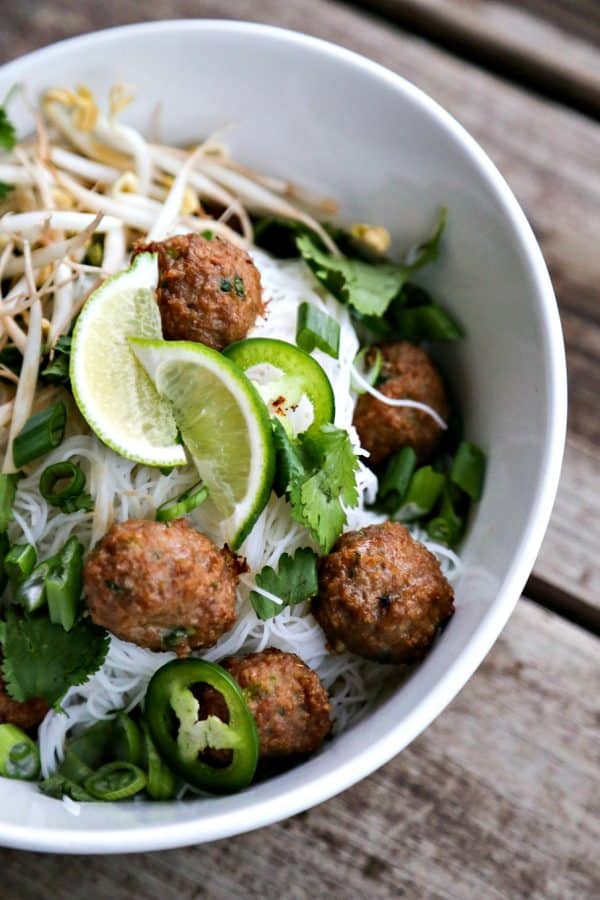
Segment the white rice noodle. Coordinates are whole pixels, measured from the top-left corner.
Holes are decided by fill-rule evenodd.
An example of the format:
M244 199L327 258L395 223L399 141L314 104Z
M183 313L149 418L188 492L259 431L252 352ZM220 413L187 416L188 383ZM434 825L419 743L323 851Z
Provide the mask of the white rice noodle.
M408 399L396 398L388 397L373 386L370 383L358 369L355 365L352 369L352 377L361 388L384 404L395 407L402 407L418 409L431 417L441 429L445 430L447 425L443 418L430 406L421 402Z

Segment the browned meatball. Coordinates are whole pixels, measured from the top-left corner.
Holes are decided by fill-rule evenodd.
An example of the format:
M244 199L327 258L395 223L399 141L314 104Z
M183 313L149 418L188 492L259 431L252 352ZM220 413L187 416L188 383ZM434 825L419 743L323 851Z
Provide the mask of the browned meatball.
M171 237L163 241L136 245L136 253L148 251L158 254L159 278L157 297L162 319L163 332L166 339L198 341L220 351L233 342L244 338L263 309L259 271L248 254L227 241L216 238L208 240L195 233Z
M247 704L255 719L259 735L261 760L311 753L320 747L331 728L330 707L329 697L317 674L296 655L270 648L264 651L242 657L228 658L221 663L231 674L242 688ZM223 700L212 691L209 702L205 708L207 715L211 713L224 718Z
M313 612L335 651L349 650L365 658L388 663L410 663L419 660L430 646L438 628L453 614L453 589L441 572L439 563L430 551L414 539L400 523L390 521L342 535L330 554L319 561L319 592L313 603Z
M7 692L3 679L0 676L0 724L9 723L26 730L30 729L38 725L43 719L48 711L49 706L43 698L36 698L23 702L14 701Z
M443 431L430 415L418 409L391 406L366 393L359 397L354 414L354 424L358 432L362 446L370 452L370 462L376 465L405 446L411 446L415 451L420 462L426 461L435 452ZM444 420L448 417L449 409L445 389L441 377L428 356L421 348L404 341L384 343L379 346L383 357L381 375L384 382L377 387L379 391L390 398L415 400L426 404L434 409Z
M193 529L184 519L167 524L146 520L131 520L114 525L89 555L84 567L84 589L92 620L124 640L156 650L172 648L182 657L195 648L212 646L221 635L232 627L236 619L236 586L239 569L235 557L226 549L221 550L207 537Z

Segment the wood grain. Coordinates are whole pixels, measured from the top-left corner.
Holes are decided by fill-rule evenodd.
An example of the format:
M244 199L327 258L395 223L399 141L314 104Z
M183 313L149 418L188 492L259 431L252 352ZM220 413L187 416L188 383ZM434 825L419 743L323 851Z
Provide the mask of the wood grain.
M456 54L504 76L596 117L600 117L600 10L597 3L584 0L566 4L539 3L534 0L513 5L502 0L479 0L473 3L460 0L357 0L356 5L378 12L393 21L446 47ZM576 16L561 14L566 7L574 8ZM581 27L585 18L586 28Z
M596 578L597 561L590 540L582 540L577 497L585 481L585 503L592 506L585 519L597 519L600 476L600 417L597 410L600 393L600 257L596 246L600 229L600 128L584 117L531 96L411 35L382 27L380 23L337 4L308 0L289 0L285 5L273 0L206 0L199 2L157 0L144 11L148 17L204 15L253 19L305 30L356 49L408 77L442 103L480 140L506 177L529 216L541 242L556 287L566 339L570 379L570 436L587 450L584 480L577 463L569 470L578 453L568 455L548 545L535 569L540 579L558 578L562 587L600 609ZM76 7L62 0L41 4L26 0L15 7L0 36L0 52L5 57L16 55L43 43L98 27L137 20L140 12L136 2L79 3ZM563 568L561 558L569 561Z
M599 759L597 694L589 688L600 680L598 642L584 632L523 599L499 643L461 695L413 745L376 774L328 803L283 823L255 833L206 846L154 854L88 859L53 855L37 857L14 851L0 851L1 897L23 900L72 900L73 896L96 900L231 898L389 898L579 900L593 897L600 875L597 850L600 839L600 814L597 775Z

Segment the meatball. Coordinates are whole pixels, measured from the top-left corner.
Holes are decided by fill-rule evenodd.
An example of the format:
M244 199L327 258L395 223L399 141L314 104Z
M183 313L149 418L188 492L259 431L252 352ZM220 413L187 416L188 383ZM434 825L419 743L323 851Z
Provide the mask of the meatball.
M157 296L165 339L199 341L217 350L221 350L231 343L244 338L263 309L260 274L249 255L228 242L217 238L208 240L197 234L187 234L172 237L163 241L136 245L135 253L147 251L158 254L159 278Z
M93 621L125 640L150 649L175 649L179 656L187 655L191 649L212 646L221 635L232 627L236 619L236 587L239 568L235 556L227 549L220 550L209 538L193 529L185 520L180 519L168 524L145 520L131 520L114 525L89 555L84 568L84 591Z
M225 660L220 664L228 670L242 688L247 704L255 719L259 736L261 760L312 753L320 746L331 729L330 706L329 697L317 674L296 655L272 648L240 658L233 657ZM224 718L224 704L221 698L213 693L208 706L207 715L212 713Z
M319 592L313 603L313 613L335 651L349 650L365 658L387 663L411 663L419 660L430 646L438 628L453 614L453 589L441 572L438 561L428 549L413 538L400 523L390 521L345 534L339 539L331 553L319 560Z
M14 701L8 693L3 680L0 676L0 724L9 723L26 730L33 728L41 722L48 711L49 706L43 698L36 698L23 702Z
M424 462L433 455L440 441L442 429L429 414L414 408L390 406L367 393L359 397L354 414L354 424L358 432L362 446L370 452L370 462L376 465L405 446L411 446L415 451L420 462ZM444 419L448 416L449 408L443 381L427 354L420 348L407 342L382 343L379 348L382 354L382 382L377 389L387 397L419 401L431 407Z

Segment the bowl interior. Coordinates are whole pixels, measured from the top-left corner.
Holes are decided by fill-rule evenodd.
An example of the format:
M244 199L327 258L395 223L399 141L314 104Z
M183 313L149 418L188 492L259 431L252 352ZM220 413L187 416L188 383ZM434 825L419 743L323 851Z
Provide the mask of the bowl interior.
M141 850L213 839L269 822L319 802L359 779L405 746L454 696L487 652L513 607L539 547L555 491L564 434L564 366L559 326L552 291L537 245L514 199L484 154L448 116L410 85L359 57L314 40L273 29L232 23L178 22L118 29L59 44L11 64L0 71L0 96L17 80L24 83L33 98L48 86L87 84L102 97L117 80L138 87L138 99L124 117L149 132L157 100L161 102L161 132L169 142L189 142L222 128L237 158L266 172L278 174L342 200L342 219L386 224L401 248L426 231L441 203L449 207L449 223L443 256L427 276L429 285L465 326L469 338L440 357L464 413L466 433L487 449L489 459L486 489L461 551L467 566L458 590L457 613L432 652L402 688L313 759L289 773L230 798L169 804L82 805L78 817L26 784L0 779L0 843L36 849L89 852Z

